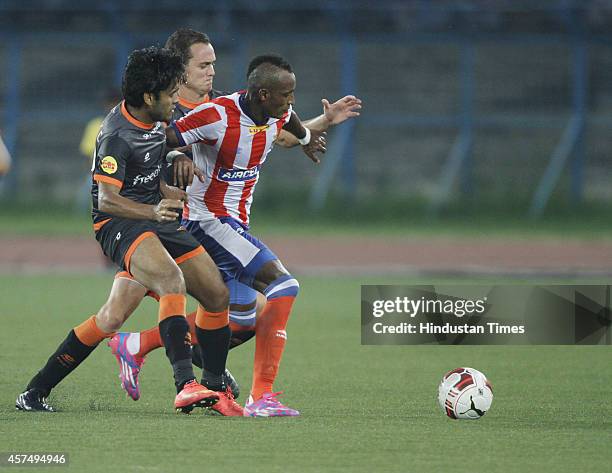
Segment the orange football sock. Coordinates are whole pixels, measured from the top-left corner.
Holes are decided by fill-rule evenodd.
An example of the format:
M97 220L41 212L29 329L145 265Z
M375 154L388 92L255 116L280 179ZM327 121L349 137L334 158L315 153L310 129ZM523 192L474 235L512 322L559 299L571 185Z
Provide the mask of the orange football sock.
M96 320L96 316L93 315L73 329L77 338L84 344L91 347L98 345L103 339L112 337L115 333L107 333L101 330L97 325Z
M266 392L272 392L273 383L276 377L286 342L286 327L292 306L295 300L295 296L285 296L269 300L257 320L256 331L256 344L252 386L251 391L254 400L258 400Z
M150 352L154 350L163 346L162 340L160 335L159 326L152 327L153 328L140 332L140 348L136 356L145 356Z
M198 305L194 322L194 325L204 330L215 330L229 325L229 309L219 312L211 312L207 311L200 305Z
M160 322L167 318L177 316L185 316L186 312L186 296L183 294L167 294L159 298L159 302L158 321Z

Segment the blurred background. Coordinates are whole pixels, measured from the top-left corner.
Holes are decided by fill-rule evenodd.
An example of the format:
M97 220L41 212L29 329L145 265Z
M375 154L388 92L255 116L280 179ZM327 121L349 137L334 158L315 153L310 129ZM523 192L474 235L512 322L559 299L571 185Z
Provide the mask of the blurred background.
M502 212L532 220L557 212L565 216L606 215L612 204L609 151L612 143L612 0L484 0L272 1L132 0L128 2L117 0L3 0L0 4L0 132L13 157L12 171L0 181L1 198L13 207L45 205L88 213L87 176L91 161L90 151L80 145L89 120L104 116L107 103L116 101L125 60L133 49L164 42L173 30L184 25L209 34L217 53L215 88L230 91L243 87L247 61L256 54L276 51L292 62L298 79L296 111L305 119L321 113L321 97L335 100L346 94L356 94L365 101L362 116L330 131L327 159L317 168L297 150L275 150L260 182L254 210L264 205L267 212L301 212L355 220L361 218L428 219Z

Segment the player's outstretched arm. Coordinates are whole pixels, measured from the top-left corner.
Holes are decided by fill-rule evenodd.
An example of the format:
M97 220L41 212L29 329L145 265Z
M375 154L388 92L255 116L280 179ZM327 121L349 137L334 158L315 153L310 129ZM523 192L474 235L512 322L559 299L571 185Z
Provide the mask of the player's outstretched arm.
M120 188L114 185L103 182L98 182L98 209L103 212L114 216L133 219L150 220L154 220L160 222L168 222L178 219L178 210L183 209L183 202L179 200L167 199L163 199L156 205L151 205L139 203L124 197L119 194Z
M312 130L308 127L305 127L295 112L292 112L290 120L284 125L283 129L290 133L297 138L298 143L302 145L303 152L314 162L318 164L320 160L316 155L316 153L325 153L326 149L326 131Z
M362 101L358 98L352 95L348 95L331 104L327 99L322 99L323 109L323 113L317 117L301 122L311 130L325 131L331 126L339 124L349 119L360 115ZM280 146L287 148L297 146L299 142L296 137L287 132L281 131L275 143Z

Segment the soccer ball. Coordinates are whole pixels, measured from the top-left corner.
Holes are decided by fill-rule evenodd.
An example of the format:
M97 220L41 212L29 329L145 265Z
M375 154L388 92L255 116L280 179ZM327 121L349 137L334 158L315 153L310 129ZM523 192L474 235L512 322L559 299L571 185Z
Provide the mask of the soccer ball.
M448 417L455 419L467 419L472 420L479 419L490 409L493 399L492 386L484 374L477 370L467 367L461 367L453 370L444 375L438 389L438 401L440 406Z

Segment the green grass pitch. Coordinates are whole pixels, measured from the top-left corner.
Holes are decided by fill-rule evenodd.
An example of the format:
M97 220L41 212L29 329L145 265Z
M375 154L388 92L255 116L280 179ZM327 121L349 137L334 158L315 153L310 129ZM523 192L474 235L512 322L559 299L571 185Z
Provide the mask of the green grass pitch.
M0 276L0 319L2 324L0 438L0 451L68 452L71 466L52 471L121 472L229 471L234 472L557 472L609 472L612 468L611 348L607 347L528 347L360 346L360 283L399 283L403 280L300 277L302 289L288 328L289 340L276 387L284 390L287 404L302 411L302 417L279 419L234 419L215 417L199 412L189 416L175 414L171 406L174 395L170 369L161 349L151 354L142 372L142 398L137 402L127 399L119 387L116 362L105 345L98 348L84 364L55 390L49 401L62 412L52 414L15 412L14 398L65 335L67 330L95 311L105 299L113 276ZM437 383L447 370L463 365L472 366L486 373L493 383L495 397L491 411L477 422L452 421L444 416L436 403ZM250 386L253 342L230 352L229 365L246 392ZM148 300L125 326L135 330L151 326L156 320L156 305ZM33 471L12 467L6 471Z

